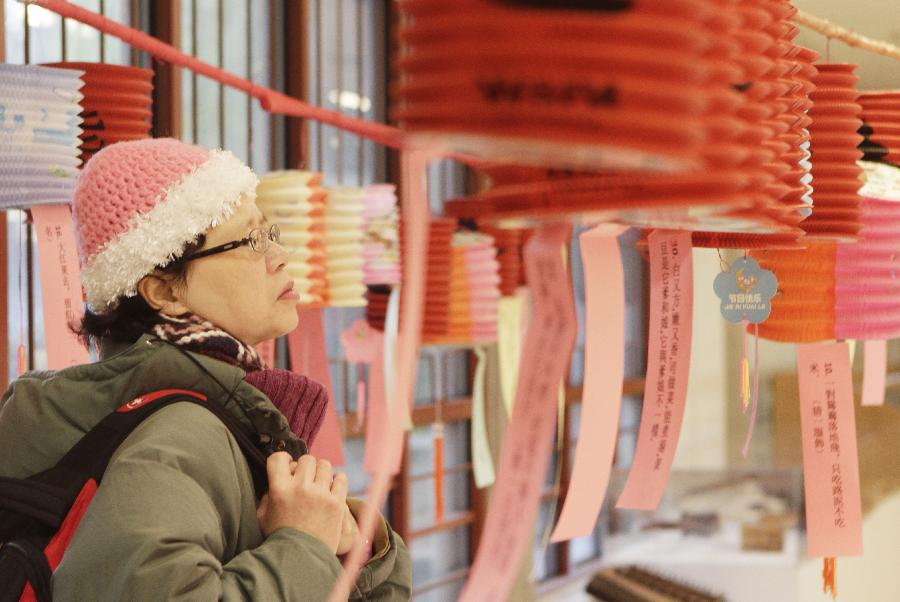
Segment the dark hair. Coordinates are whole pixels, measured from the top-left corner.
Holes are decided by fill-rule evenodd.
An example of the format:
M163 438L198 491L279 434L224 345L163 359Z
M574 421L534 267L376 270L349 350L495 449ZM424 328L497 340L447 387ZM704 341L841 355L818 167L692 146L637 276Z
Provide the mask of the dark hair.
M94 312L87 307L80 324L71 328L86 347L90 348L91 344L99 344L102 339L107 338L129 343L134 342L161 321L158 310L150 306L139 293L134 296L122 298L116 306L104 312ZM178 284L184 284L189 264L177 259L165 265L157 268L157 272L170 277ZM201 234L196 241L186 245L180 257L185 257L199 250L205 242L205 235Z

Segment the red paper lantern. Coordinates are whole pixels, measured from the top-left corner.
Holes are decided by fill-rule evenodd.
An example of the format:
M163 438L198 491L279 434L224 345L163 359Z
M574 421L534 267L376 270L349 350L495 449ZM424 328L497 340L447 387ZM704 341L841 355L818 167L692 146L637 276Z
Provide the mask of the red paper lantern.
M730 86L728 65L707 51L727 45L722 32L730 26L718 3L711 0L636 0L618 10L588 10L559 6L533 7L489 0L405 0L399 3L404 22L399 33L404 50L400 60L401 82L393 89L395 119L415 137L434 139L459 150L501 161L596 169L620 168L659 171L703 166L703 153L723 124L706 118L718 108L740 105L740 95ZM522 43L537 38L541 43Z
M803 343L835 339L835 276L836 242L810 242L803 250L764 250L751 252L763 268L774 272L778 280L778 294L772 299L772 312L767 320L759 324L759 337L776 341Z
M816 89L811 95L814 104L810 111L811 123L809 127L812 158L813 213L801 226L811 237L841 240L854 240L858 234L861 197L858 192L862 184L860 177L863 171L855 162L863 156L857 148L864 138L858 133L862 124L860 117L861 110L855 85L859 78L854 74L855 64L818 64L819 72L815 79Z
M85 163L97 152L106 146L117 142L149 138L151 133L153 76L153 71L136 67L86 62L61 62L49 64L51 66L85 71L82 80L86 83L82 89L84 96L81 101L83 122L81 139L82 159Z

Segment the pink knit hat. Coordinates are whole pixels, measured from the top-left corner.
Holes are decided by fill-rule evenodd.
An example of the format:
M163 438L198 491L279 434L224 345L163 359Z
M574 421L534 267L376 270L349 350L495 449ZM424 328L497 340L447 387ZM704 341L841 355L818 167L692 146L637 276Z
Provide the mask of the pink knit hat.
M137 295L136 286L142 277L180 256L186 244L195 241L200 234L226 220L244 198L255 200L258 179L253 172L229 151L205 149L169 139L148 139L117 143L103 149L88 162L78 178L74 198L74 212L84 284L88 303L94 310L101 311L114 307L120 298Z

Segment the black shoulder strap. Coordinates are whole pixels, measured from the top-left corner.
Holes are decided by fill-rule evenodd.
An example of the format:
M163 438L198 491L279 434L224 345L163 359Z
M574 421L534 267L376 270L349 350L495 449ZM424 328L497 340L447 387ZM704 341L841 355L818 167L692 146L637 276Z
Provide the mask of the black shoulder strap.
M131 401L108 415L78 441L55 466L28 479L0 478L0 507L30 516L51 527L58 527L86 481L93 478L99 484L113 454L130 433L146 418L173 403L190 402L202 406L217 416L234 436L249 465L257 495L261 496L267 489L266 455L255 444L249 430L217 403L208 401L205 396L190 391L166 390L149 394Z
M253 475L255 486L264 492L266 488L265 471L266 459L262 452L254 443L248 428L243 425L218 403L208 401L205 396L189 391L159 391L133 400L105 417L88 433L57 463L57 468L78 473L93 478L99 483L111 457L124 440L141 422L156 412L174 403L189 402L202 406L217 416L235 437L251 468L252 474L262 467L262 480L258 482L257 473Z

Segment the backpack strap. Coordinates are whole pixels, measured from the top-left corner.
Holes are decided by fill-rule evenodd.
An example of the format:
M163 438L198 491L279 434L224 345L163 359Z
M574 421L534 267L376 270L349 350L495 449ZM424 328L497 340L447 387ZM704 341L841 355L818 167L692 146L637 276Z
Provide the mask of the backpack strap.
M215 402L209 402L205 395L192 391L171 389L153 392L130 401L105 417L86 434L51 468L26 479L0 478L0 507L32 518L54 529L58 528L87 480L92 479L99 484L113 454L133 430L146 418L173 403L188 402L202 406L217 416L234 436L248 463L257 495L261 496L267 489L266 455L254 442L251 432L223 407Z

